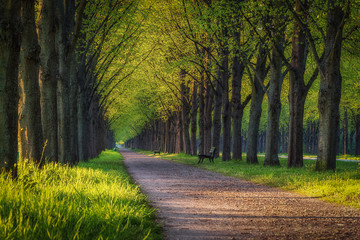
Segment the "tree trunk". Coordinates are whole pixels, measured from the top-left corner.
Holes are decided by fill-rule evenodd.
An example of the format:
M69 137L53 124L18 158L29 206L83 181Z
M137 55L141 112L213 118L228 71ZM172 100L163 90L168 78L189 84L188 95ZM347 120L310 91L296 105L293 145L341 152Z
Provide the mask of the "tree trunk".
M205 152L205 96L204 98L205 90L205 86L206 82L205 81L204 72L202 72L200 78L200 86L198 98L199 100L199 118L198 122L199 128L199 154L204 154Z
M204 153L209 153L210 150L212 146L212 136L211 132L212 126L212 118L213 98L213 91L209 74L206 74L205 85L206 86L205 91L205 103L204 124ZM218 147L217 149L216 148L217 152L219 151Z
M264 82L266 75L266 60L267 58L265 49L261 45L259 48L259 53L257 58L256 69L256 73L254 77L254 81L252 85L252 89L251 100L249 121L247 142L246 151L247 152L246 161L248 163L254 164L258 164L257 152L259 129L262 110L262 105L263 99L265 92L260 83Z
M303 167L303 121L305 100L307 95L307 91L305 88L304 76L306 64L306 35L297 22L294 22L294 29L292 47L291 69L289 79L289 133L288 156L288 167ZM297 0L295 10L301 12L304 17L307 6L306 0L302 6L299 0Z
M303 121L305 100L307 95L305 89L303 79L303 75L301 76L294 74L290 73L289 101L290 114L289 125L289 133L288 156L288 167L303 167Z
M231 160L231 106L229 100L229 72L228 65L229 51L226 45L228 41L225 41L225 45L221 47L220 51L222 56L221 78L222 86L222 123L223 129L222 127L223 132L222 151L222 160L224 161ZM225 38L227 37L226 33L224 37Z
M356 117L355 126L355 155L358 156L360 155L360 116L358 116Z
M78 154L79 150L78 139L78 123L77 119L78 105L77 103L78 97L77 98L78 92L78 82L77 67L76 67L78 64L74 57L71 62L70 77L70 125L71 157L71 163L76 165L79 161L79 156ZM104 138L106 138L107 134L107 130L102 133L104 134ZM106 128L106 124L104 119L102 119L104 126ZM100 116L102 116L106 113L104 113ZM104 139L104 143L106 142Z
M89 156L87 149L87 143L88 135L87 130L89 126L88 117L88 112L86 104L86 101L85 90L80 90L78 96L78 101L77 99L78 107L78 113L77 111L78 117L77 116L78 122L78 134L79 154L79 161L86 161L89 159L88 154Z
M57 19L60 19L59 28L56 38L56 46L59 52L59 76L57 84L57 98L58 120L58 131L59 161L63 163L71 163L71 151L70 132L68 128L70 125L70 79L70 64L68 63L70 55L69 54L69 39L71 30L73 26L73 17L71 13L74 11L69 11L70 5L68 6L63 2L56 2L55 14Z
M0 47L1 51L0 60L0 137L0 171L11 171L14 178L17 174L16 168L18 144L17 140L18 124L18 76L19 56L21 40L20 1L8 1L3 1L0 5Z
M190 122L189 115L190 109L188 99L188 93L189 91L186 86L184 81L184 75L186 75L182 72L180 77L182 78L181 88L182 102L182 120L183 130L184 146L184 150L185 154L191 154L190 138L189 131L189 124L190 126L189 120Z
M344 112L343 129L343 154L346 155L348 154L348 148L349 150L348 143L348 122L347 109L345 108Z
M282 81L283 81L282 72L282 60L279 53L277 49L273 48L272 52L271 67L271 71L270 84L268 92L268 117L267 124L266 137L265 158L264 165L275 166L280 164L278 157L278 149L279 127L279 120L281 109L281 98L280 100ZM283 45L284 37L282 29L278 34L275 41L278 46L279 50L283 52Z
M212 143L211 145L216 148L215 157L215 158L219 157L220 149L220 143L221 123L221 117L222 97L222 89L220 81L220 70L218 70L218 75L215 93L215 102L214 106L213 123Z
M196 138L197 130L197 101L198 89L198 85L194 79L193 78L192 89L192 94L191 113L191 155L197 155L197 136Z
M232 97L231 101L232 105L232 124L233 128L232 149L233 154L232 158L242 160L242 146L241 139L242 141L241 131L242 125L243 109L241 99L241 85L243 74L245 68L244 64L240 60L240 33L236 31L235 36L236 48L234 54L232 66Z
M37 35L35 21L35 6L34 8L35 1L22 0L22 11L21 11L24 29L23 31L22 44L22 51L20 59L21 65L20 81L21 81L22 94L21 95L22 99L19 101L23 103L20 112L20 119L19 117L21 132L24 132L20 134L19 133L21 146L20 149L20 156L34 161L41 166L42 162L42 150L44 146L41 121L40 93L39 86L39 60L40 48ZM21 138L25 136L25 140Z
M176 116L177 122L176 127L177 125L176 134L176 142L175 153L179 153L183 151L183 139L182 128L182 124L181 111L177 111ZM158 149L156 146L154 149Z
M41 116L43 135L46 145L44 152L44 157L51 161L57 162L58 160L57 112L57 98L56 93L57 89L58 55L55 45L55 32L58 28L56 19L55 21L54 5L52 0L41 0L39 3L40 12L38 25L39 33L39 39L41 47L40 60L40 90L41 96L40 100L41 108Z
M342 23L344 16L344 12L341 6L335 4L334 1L329 1L329 9L327 23L327 31L325 45L324 61L321 67L322 72L320 80L320 87L318 100L319 116L319 129L318 152L318 157L316 163L316 170L320 171L325 170L335 170L336 166L336 158L337 136L339 125L339 106L341 95L341 86L342 80L340 70L341 48L343 27Z

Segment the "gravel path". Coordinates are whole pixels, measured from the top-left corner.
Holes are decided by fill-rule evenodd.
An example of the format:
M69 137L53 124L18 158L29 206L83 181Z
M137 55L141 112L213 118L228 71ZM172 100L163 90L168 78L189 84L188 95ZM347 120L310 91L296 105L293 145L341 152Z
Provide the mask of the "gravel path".
M149 200L152 206L158 209L157 215L164 228L166 239L286 239L360 239L360 210L328 203L312 198L306 197L276 189L225 176L197 168L139 154L121 148L120 153L126 158L124 162L130 174L141 188L143 192L149 196Z

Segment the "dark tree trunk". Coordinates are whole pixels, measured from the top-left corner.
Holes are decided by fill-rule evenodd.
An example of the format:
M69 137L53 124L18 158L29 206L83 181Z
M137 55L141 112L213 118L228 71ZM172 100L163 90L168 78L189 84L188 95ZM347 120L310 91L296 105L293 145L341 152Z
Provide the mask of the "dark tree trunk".
M182 128L182 124L181 111L178 111L176 114L177 121L176 128L176 142L175 153L179 153L183 151L183 139ZM155 147L154 149L159 149Z
M11 171L14 178L17 174L16 168L18 144L17 140L18 124L18 76L19 56L21 40L20 1L3 1L0 5L0 47L1 51L0 64L0 143L0 171Z
M214 106L213 123L212 143L212 146L216 148L215 157L215 158L219 157L220 147L220 143L221 123L221 118L222 98L222 89L220 81L220 71L219 69L218 76L215 93L215 102Z
M307 91L305 87L304 77L306 62L306 35L297 22L295 22L292 45L291 69L289 79L289 133L288 156L288 167L303 167L303 121L305 100L307 95ZM296 11L303 13L303 9L307 7L306 1L302 6L298 0L296 2Z
M39 33L39 39L41 47L40 60L40 88L41 96L40 100L41 106L41 116L43 135L46 145L44 152L44 157L51 161L58 162L58 153L57 106L57 101L56 90L57 92L58 54L55 45L55 39L56 29L58 29L57 22L55 19L55 12L53 0L41 0L39 3L40 12L38 25Z
M277 33L278 35L275 41L278 45L278 48L282 53L279 53L277 49L272 49L272 57L270 65L271 65L271 71L270 84L268 92L268 117L267 124L266 137L265 158L264 165L274 166L280 164L278 157L278 148L279 126L279 120L281 109L281 102L280 98L281 92L281 88L283 79L282 72L282 60L280 56L283 53L283 43L284 37L283 32Z
M20 115L19 122L20 120L20 158L26 158L35 161L37 164L42 165L42 150L44 146L41 121L40 93L39 86L39 60L40 48L37 35L35 21L35 1L22 0L22 9L21 13L24 27L22 41L22 51L20 59L21 64L20 83L22 91L21 98Z
M199 128L199 154L204 154L205 152L205 101L204 97L205 91L205 79L204 74L202 71L200 80L199 99L199 118L198 122Z
M344 112L343 129L343 154L346 155L348 154L348 148L349 150L348 145L348 122L347 109L345 108Z
M77 102L78 88L78 78L76 70L77 62L74 58L72 61L70 72L70 126L71 156L71 163L76 165L79 161L78 148L79 148L78 141L78 123L77 118L78 106ZM103 133L105 138L107 134L105 130ZM106 128L106 124L102 118L102 121L104 125ZM106 142L104 139L104 143ZM103 112L102 117L104 114Z
M63 163L71 163L71 151L70 132L68 128L70 125L70 78L70 71L69 73L70 64L68 64L69 58L69 44L70 32L72 31L73 25L74 10L70 8L73 4L68 5L63 2L56 2L56 8L55 15L56 13L56 18L60 20L59 26L59 30L56 37L56 42L59 53L59 70L57 103L58 115L58 133L59 155L59 161ZM67 0L66 3L70 3Z
M328 8L327 31L326 35L324 59L321 70L320 87L318 100L319 116L319 129L318 152L318 157L316 163L316 170L320 171L325 170L335 170L336 166L336 158L337 136L339 125L339 106L341 95L341 86L342 80L340 70L341 49L344 13L342 7L330 0L328 4Z
M183 130L184 146L184 150L185 154L191 154L190 138L189 131L190 120L189 117L190 108L188 100L188 92L189 92L186 86L183 77L184 79L184 74L181 74L183 79L181 84L182 100L182 120Z
M71 123L71 103L70 88L71 68L74 67L72 63L74 55L75 46L79 36L81 27L81 21L83 12L87 3L87 0L82 0L76 8L74 0L67 0L63 1L55 1L55 17L60 20L58 33L56 37L56 45L59 51L59 68L58 91L58 97L57 101L58 105L58 133L59 155L59 160L60 162L73 164L74 162L71 150L72 146L72 141L71 137L76 135L71 133L71 129L68 129ZM98 113L98 107L95 107L94 114ZM95 148L95 155L98 148ZM77 19L75 22L75 14ZM98 137L96 133L94 137ZM99 124L99 121L95 121Z
M242 137L241 133L243 112L243 106L241 100L241 85L243 74L245 68L244 64L240 60L240 35L238 31L235 35L236 49L234 55L232 66L232 97L231 101L232 105L232 124L233 128L232 149L233 154L232 158L242 160L242 142L241 144Z
M246 149L247 155L246 159L247 163L258 164L257 152L259 129L262 110L262 105L263 99L265 92L260 83L264 83L267 71L266 70L266 60L267 58L265 49L261 45L259 48L259 53L257 58L256 69L256 73L254 77L254 81L252 85L252 89L251 100L249 121L248 132L248 141ZM261 145L261 138L260 140L260 147Z
M228 65L229 51L227 46L227 41L225 41L225 45L221 47L220 51L222 60L221 73L222 91L222 129L223 133L222 150L222 160L224 161L231 160L231 106L229 100L229 72ZM223 37L226 38L227 34Z
M208 74L206 74L206 78L205 99L205 103L204 124L204 152L207 153L209 152L212 146L212 135L211 131L212 127L212 119L213 99L213 90L211 85L210 78ZM216 150L219 151L219 149Z
M355 155L358 156L360 155L360 116L358 116L356 117L355 126Z
M192 89L192 94L191 113L191 155L197 155L197 136L196 138L197 130L197 101L198 89L198 85L194 79L193 78Z
M89 127L88 116L88 112L86 104L86 101L85 90L80 90L77 101L78 103L78 113L77 111L78 117L77 116L78 122L78 133L79 153L79 161L86 161L89 159L88 154L89 156L87 149L87 142L86 140L88 139L87 135L87 131Z

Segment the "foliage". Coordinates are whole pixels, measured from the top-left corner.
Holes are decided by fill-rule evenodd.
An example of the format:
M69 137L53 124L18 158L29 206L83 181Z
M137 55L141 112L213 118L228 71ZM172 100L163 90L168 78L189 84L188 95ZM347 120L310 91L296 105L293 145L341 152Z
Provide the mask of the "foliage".
M76 167L72 168L63 165L51 163L47 164L40 170L31 162L19 162L19 176L16 182L3 173L0 177L0 239L147 239L161 239L159 228L154 222L154 210L147 207L146 198L135 184L131 182L122 163L120 154L109 150L102 153L99 157L83 163Z

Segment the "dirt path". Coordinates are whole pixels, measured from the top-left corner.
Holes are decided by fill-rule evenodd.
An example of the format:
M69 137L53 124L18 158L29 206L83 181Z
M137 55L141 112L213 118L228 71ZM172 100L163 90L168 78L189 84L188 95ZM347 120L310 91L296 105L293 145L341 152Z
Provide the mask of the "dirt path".
M360 211L355 209L340 206L328 203L315 199L255 184L242 180L224 176L197 168L139 154L126 150L119 150L125 159L125 164L133 179L140 185L142 190L147 194L152 205L158 209L158 216L164 227L166 239L286 239L360 239Z

